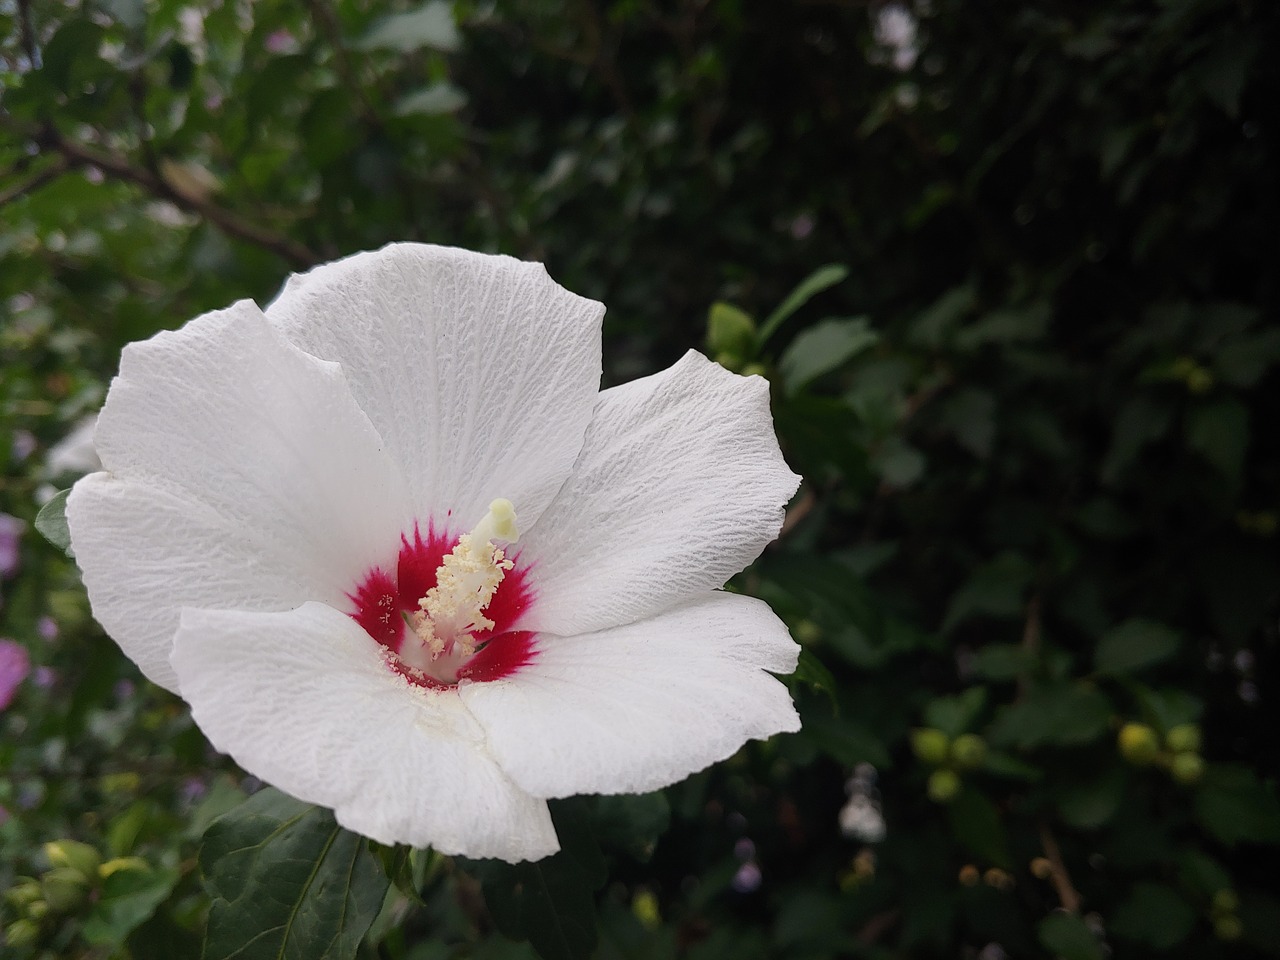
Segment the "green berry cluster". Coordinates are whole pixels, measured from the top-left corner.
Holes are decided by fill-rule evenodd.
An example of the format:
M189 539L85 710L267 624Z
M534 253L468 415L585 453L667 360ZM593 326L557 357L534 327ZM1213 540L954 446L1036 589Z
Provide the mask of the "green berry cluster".
M987 747L983 738L976 734L968 733L959 735L953 740L942 731L932 728L919 728L911 731L911 744L913 752L919 759L936 768L931 772L925 790L932 801L939 803L949 803L959 792L962 785L961 772L980 769L986 761Z
M1173 779L1180 783L1188 785L1198 782L1203 775L1205 764L1200 752L1202 734L1196 724L1182 724L1172 727L1166 732L1162 743L1156 730L1144 723L1128 722L1121 727L1117 740L1118 749L1126 760L1137 766L1157 765L1166 768Z

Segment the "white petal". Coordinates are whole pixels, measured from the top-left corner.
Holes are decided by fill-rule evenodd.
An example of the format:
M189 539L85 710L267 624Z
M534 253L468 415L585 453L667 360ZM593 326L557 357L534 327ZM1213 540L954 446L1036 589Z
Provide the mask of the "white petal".
M167 658L183 605L252 610L287 610L310 598L339 604L371 565L395 561L400 534L412 521L407 493L376 432L354 402L337 365L315 359L285 341L247 300L126 348L98 424L95 442L106 471L88 476L75 486L67 504L71 536L96 618L151 680L176 691L176 679Z
M450 511L463 530L479 521L493 498L505 497L516 505L522 528L536 520L567 475L579 451L599 385L601 304L571 294L551 280L542 265L450 248L413 244L398 244L328 264L292 278L266 314L290 339L312 354L341 362L357 399L402 464L420 514L434 513L437 524Z
M559 849L546 804L519 789L498 767L485 748L483 732L453 691L434 692L413 686L388 668L376 643L349 617L317 602L280 614L184 609L172 659L196 721L216 748L231 755L242 768L301 800L333 808L339 824L381 842L431 846L442 853L517 860L541 858Z
M768 383L761 378L736 376L692 350L667 371L602 392L574 471L538 523L520 542L523 559L534 564L537 599L522 626L531 629L567 635L630 622L720 586L754 560L780 530L785 505L800 481L785 465L778 446L769 409Z
M533 662L508 679L459 686L463 702L486 729L490 749L503 769L523 788L536 796L557 797L574 794L643 792L663 787L736 752L746 740L799 729L799 720L785 686L765 671L790 673L795 667L799 650L781 622L762 601L740 596L715 593L645 621L574 637L539 636Z

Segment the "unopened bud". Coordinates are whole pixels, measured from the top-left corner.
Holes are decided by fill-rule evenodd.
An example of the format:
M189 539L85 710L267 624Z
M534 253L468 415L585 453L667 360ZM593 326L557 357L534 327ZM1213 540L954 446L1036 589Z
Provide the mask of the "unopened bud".
M1170 729L1167 733L1165 739L1165 745L1171 751L1179 753L1184 752L1194 753L1200 751L1202 738L1199 727L1194 724L1181 724Z
M927 783L927 795L935 802L943 804L948 803L959 793L961 786L960 778L955 772L947 769L938 769L931 774Z
M944 763L947 759L950 747L950 740L942 731L931 728L921 728L911 731L911 747L916 756L927 763L937 765Z
M1189 785L1198 782L1204 774L1204 760L1196 753L1179 753L1174 755L1170 763L1170 772L1173 778L1180 783Z
M951 746L950 755L956 765L963 769L975 769L981 767L985 761L987 753L987 747L982 737L972 733L959 736Z
M87 899L89 888L85 878L77 869L66 867L59 867L42 874L41 885L43 896L53 911L60 913L68 913L77 910Z
M99 853L94 847L78 841L63 839L44 844L44 852L53 866L75 870L84 877L87 883L96 876L101 860Z
M40 928L38 924L26 919L19 919L8 925L5 929L5 941L11 947L19 949L33 946L38 942L40 935Z
M1148 765L1154 762L1159 754L1160 746L1156 733L1152 728L1144 724L1131 722L1124 725L1118 734L1118 745L1120 752L1125 759L1136 765Z

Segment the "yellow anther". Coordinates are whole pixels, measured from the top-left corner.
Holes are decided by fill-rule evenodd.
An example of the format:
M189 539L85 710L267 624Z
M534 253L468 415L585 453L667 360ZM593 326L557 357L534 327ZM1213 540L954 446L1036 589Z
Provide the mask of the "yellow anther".
M493 629L494 622L483 614L512 564L495 542L514 543L519 535L514 507L508 499L497 499L492 502L486 515L470 533L462 535L452 552L445 556L436 573L436 583L418 603L419 610L408 619L432 662L446 654L459 657L470 657L475 651L474 634Z

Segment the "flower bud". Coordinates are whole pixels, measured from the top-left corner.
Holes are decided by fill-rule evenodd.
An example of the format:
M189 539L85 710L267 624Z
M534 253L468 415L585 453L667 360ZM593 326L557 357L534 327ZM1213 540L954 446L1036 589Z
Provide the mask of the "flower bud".
M986 759L987 749L985 742L982 737L971 733L958 736L951 746L950 752L951 758L957 766L963 769L976 769L982 766Z
M59 913L66 913L76 911L87 899L89 888L85 877L77 869L66 867L58 867L43 874L41 880L42 894L52 910Z
M1154 762L1160 752L1160 745L1155 730L1144 724L1131 722L1125 724L1121 729L1118 736L1118 745L1120 752L1125 759L1136 765L1148 765Z
M942 731L930 728L921 728L911 731L911 743L912 749L916 756L927 763L938 765L946 761L950 747L950 740Z
M76 871L84 878L86 883L96 877L101 860L99 853L93 846L77 841L64 839L44 844L44 851L53 867L66 868Z
M1218 938L1224 941L1236 941L1243 935L1243 925L1238 916L1230 914L1216 918L1214 922L1214 930Z
M1204 760L1196 753L1176 753L1170 763L1170 772L1173 778L1183 784L1194 784L1201 779L1204 769Z
M722 302L712 304L708 315L707 346L714 354L724 354L739 361L747 359L754 354L756 346L756 327L752 318L739 308Z
M1165 743L1167 749L1176 753L1194 753L1199 751L1201 747L1201 733L1199 727L1194 724L1181 724L1170 729L1166 734Z
M947 769L937 769L931 774L927 783L927 795L935 802L943 804L948 803L955 798L961 787L960 777L954 771Z
M38 942L40 935L39 925L27 919L20 919L8 925L5 929L5 940L8 946L19 949L33 946Z
M1229 914L1237 912L1239 907L1239 899L1236 893L1230 889L1221 889L1215 893L1212 902L1212 909L1215 914Z
M15 908L20 908L40 898L41 894L40 883L32 878L20 877L14 885L4 892L4 900Z
M981 877L980 872L976 866L972 864L966 864L959 871L958 879L961 884L967 886L974 886L979 882Z

